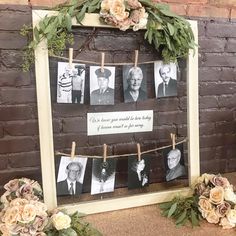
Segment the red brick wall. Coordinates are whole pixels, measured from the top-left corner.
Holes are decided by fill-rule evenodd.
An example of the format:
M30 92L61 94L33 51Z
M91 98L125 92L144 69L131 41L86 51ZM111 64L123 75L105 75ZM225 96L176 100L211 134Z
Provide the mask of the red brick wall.
M173 9L180 14L191 16L198 20L199 30L199 76L200 126L201 172L230 172L236 170L236 163L235 159L236 151L236 112L235 108L236 100L236 62L235 58L236 48L236 23L232 20L236 15L235 7L236 1L217 1L207 0L191 1L169 0ZM13 0L12 3L19 5L3 5L5 1L1 1L0 10L0 110L0 186L15 177L25 176L39 180L41 176L38 135L37 112L34 72L24 73L20 69L22 49L26 44L26 40L18 33L23 24L31 23L31 8L27 5L28 1ZM77 140L81 153L97 154L102 151L102 144L106 142L109 146L110 153L127 153L135 150L135 142L139 141L146 149L167 141L170 131L178 131L179 135L186 135L186 104L185 79L181 78L179 88L180 96L174 99L156 102L150 80L148 85L150 97L148 101L138 104L126 105L122 103L122 92L117 93L115 110L138 110L150 108L155 111L155 121L157 125L154 133L140 134L130 134L122 135L122 143L116 136L112 135L97 137L86 137L86 112L96 109L86 105L77 110L70 106L55 105L55 82L52 78L53 117L55 149L69 150L72 140ZM100 50L106 49L108 54L107 59L112 58L119 61L123 57L125 61L130 59L130 52L143 44L142 37L138 32L135 38L134 33L126 34L115 31L100 30L87 53L87 57L99 58ZM153 57L153 51L145 42L145 47L140 46L140 57ZM49 6L53 5L59 1L31 0L31 4ZM125 180L124 159L118 166L121 186ZM76 42L80 42L89 34L89 30L76 36ZM102 44L106 38L115 37L116 41L110 40L109 49ZM121 49L117 40L122 42L124 37L127 43ZM97 108L96 111L108 111L112 108ZM153 173L161 173L162 169L154 168ZM120 91L122 85L117 83L116 88ZM5 3L11 4L9 0ZM168 118L169 124L166 123Z

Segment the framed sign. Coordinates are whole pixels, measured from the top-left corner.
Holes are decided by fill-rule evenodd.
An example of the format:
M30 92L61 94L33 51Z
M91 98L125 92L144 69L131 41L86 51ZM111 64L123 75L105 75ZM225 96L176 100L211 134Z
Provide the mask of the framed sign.
M40 43L35 50L35 64L36 82L37 96L38 118L39 126L40 148L43 188L44 190L44 201L50 210L57 207L56 183L55 174L54 151L52 122L51 99L48 52L46 39L40 42ZM198 94L198 49L196 48L194 53L192 49L188 55L187 66L187 111L188 141L188 161L189 187L193 182L200 175L199 155L199 127ZM76 203L60 206L67 209L69 213L78 210L84 213L89 214L114 210L153 204L171 200L174 195L180 193L186 196L192 193L190 187L175 189L142 194L126 197L107 199L109 200L99 200L81 203ZM88 27L100 27L113 28L109 25L103 25L100 23L98 14L87 14L82 22L82 25ZM33 10L33 27L37 26L42 18L58 13L54 11L38 10ZM195 43L197 44L198 35L197 26L197 21L188 21L191 25L195 38ZM82 26L75 23L76 20L73 21L73 26Z

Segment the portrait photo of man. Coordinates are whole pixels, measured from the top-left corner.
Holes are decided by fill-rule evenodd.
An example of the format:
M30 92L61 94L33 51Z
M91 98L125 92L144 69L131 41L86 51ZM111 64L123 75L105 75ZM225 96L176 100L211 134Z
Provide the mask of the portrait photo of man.
M114 97L115 77L115 67L104 67L102 71L101 67L95 66L91 66L90 69L90 105L114 105Z
M82 158L76 157L72 159L70 157L62 156L61 158L58 172L57 183L56 188L57 186L57 194L58 196L69 195L78 195L82 193L82 188L87 161L87 158Z
M91 195L98 194L100 194L114 191L115 184L115 180L116 162L117 162L115 158L110 158L112 159L107 159L105 163L103 160L104 159L93 159L92 172L91 192Z
M166 181L170 181L182 176L186 175L186 169L184 165L183 150L183 144L179 144L175 149L169 148L171 149L165 149L167 150L163 151L166 162L165 164L166 168Z
M78 103L83 104L84 102L84 92L85 74L85 65L80 64L76 64L74 67L72 77L72 103Z
M84 92L85 72L85 65L83 64L78 64L74 63L70 66L68 63L64 62L58 62L58 66L57 87L57 103L79 103L83 104L84 98Z
M144 70L145 66L143 64L142 67L127 66L123 66L123 81L124 97L124 101L125 103L141 101L147 99L146 77L144 72L146 72L146 70Z
M177 96L177 81L176 64L172 63L168 64L163 64L163 62L162 61L158 61L154 63L155 83L156 98L167 97Z

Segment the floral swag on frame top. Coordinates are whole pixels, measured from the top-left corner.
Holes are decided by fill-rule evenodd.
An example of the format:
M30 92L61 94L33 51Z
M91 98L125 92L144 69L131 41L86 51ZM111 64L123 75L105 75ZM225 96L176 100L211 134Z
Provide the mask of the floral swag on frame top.
M171 12L167 4L156 3L154 0L83 0L71 0L70 2L60 5L53 10L59 11L57 15L44 17L33 30L33 39L32 36L32 27L24 25L21 31L21 34L28 37L29 43L25 49L23 56L23 70L28 71L34 62L34 50L41 41L45 38L47 39L49 56L61 56L66 47L67 44L73 44L74 38L72 32L72 18L76 18L77 23L81 25L86 13L100 13L100 19L103 23L112 25L124 31L125 30L132 29L135 31L142 29L146 30L144 37L150 44L153 44L157 51L161 53L163 60L167 63L172 62L176 62L178 58L187 57L190 49L194 49L196 45L194 40L194 36L189 22L183 18Z

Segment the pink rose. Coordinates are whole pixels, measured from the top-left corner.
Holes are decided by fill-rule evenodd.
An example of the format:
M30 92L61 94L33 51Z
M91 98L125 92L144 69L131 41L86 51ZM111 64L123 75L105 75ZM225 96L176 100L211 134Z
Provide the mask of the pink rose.
M230 185L229 181L227 180L228 179L220 176L215 176L211 178L210 181L214 186L220 186L224 188L229 187Z
M17 179L12 179L14 180L10 180L8 183L4 185L4 189L5 189L10 192L12 192L16 191L19 187L19 180Z
M231 208L231 206L228 202L224 202L221 204L217 205L216 209L216 213L219 217L223 217L228 213Z
M126 1L128 8L133 9L137 9L142 7L141 3L137 0L126 0Z

